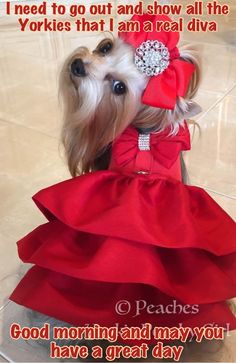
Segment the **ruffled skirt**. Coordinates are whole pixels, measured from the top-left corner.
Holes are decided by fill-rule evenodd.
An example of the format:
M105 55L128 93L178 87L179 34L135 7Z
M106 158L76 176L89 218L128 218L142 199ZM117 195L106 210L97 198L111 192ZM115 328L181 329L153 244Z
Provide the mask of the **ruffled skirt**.
M198 327L208 324L236 329L236 320L226 301L236 296L236 224L203 189L185 185L177 181L142 175L125 175L111 171L99 171L63 182L43 190L32 198L49 221L36 229L18 242L19 256L23 261L34 265L24 277L11 295L11 299L19 304L77 326L96 323L105 326L121 325L138 326L144 323L150 323L156 326L180 326Z

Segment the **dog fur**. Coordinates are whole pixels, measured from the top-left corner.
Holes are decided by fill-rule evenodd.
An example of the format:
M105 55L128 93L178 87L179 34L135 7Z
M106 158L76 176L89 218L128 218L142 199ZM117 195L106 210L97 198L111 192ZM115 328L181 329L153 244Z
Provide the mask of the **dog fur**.
M74 176L90 171L104 169L108 167L110 156L110 146L113 140L124 131L127 126L131 124L138 128L159 131L171 125L173 134L177 132L180 125L187 119L199 113L201 109L192 99L198 90L201 72L200 61L196 51L183 48L180 52L180 58L195 65L196 69L190 82L186 98L179 97L174 110L169 110L150 107L141 103L141 96L148 83L148 77L136 68L134 62L134 48L118 38L110 37L103 40L98 45L95 50L91 51L86 47L79 47L67 58L61 72L60 83L60 91L64 107L64 123L62 131L62 138L70 172ZM71 65L75 59L82 59L85 69L86 75L78 78L71 73ZM114 82L123 82L126 87L126 93L122 95L115 94L112 89ZM105 55L99 51L107 42L113 46Z
M180 49L180 58L187 62L193 63L196 69L193 75L185 98L178 97L174 110L169 110L150 107L141 103L141 96L148 82L148 77L138 71L134 64L134 49L122 40L109 35L100 42L95 49L91 50L84 46L77 48L66 60L62 68L60 78L60 94L63 104L63 126L61 136L70 172L73 177L85 173L97 170L106 169L109 165L111 146L112 141L124 131L127 126L132 124L136 128L144 130L151 130L157 132L171 126L171 133L175 134L184 121L199 113L202 109L192 100L198 89L201 76L201 69L199 57L194 49L184 48ZM68 324L29 310L29 317L32 326L42 327L45 323L50 323L51 329L55 326L69 326ZM82 76L75 76L71 70L71 66L76 59L80 59L85 67ZM120 96L115 93L113 87L116 82L124 82L127 91ZM80 345L93 344L84 341L59 341L58 345ZM112 46L110 50L103 54L100 49L108 43ZM49 345L50 342L41 341L45 345ZM186 174L183 161L183 173ZM101 345L107 344L102 341Z

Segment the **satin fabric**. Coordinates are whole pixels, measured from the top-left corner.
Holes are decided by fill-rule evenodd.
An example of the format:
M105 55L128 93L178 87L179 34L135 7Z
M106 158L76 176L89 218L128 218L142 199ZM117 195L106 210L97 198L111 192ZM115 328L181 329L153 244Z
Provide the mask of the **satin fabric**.
M147 86L142 96L142 102L150 106L167 109L174 109L175 107L178 96L185 97L191 78L195 70L195 66L193 64L179 58L180 54L177 45L179 41L179 33L171 31L167 32L161 31L156 31L156 24L158 21L169 22L173 21L168 16L164 15L152 15L145 14L141 15L134 15L131 20L135 22L138 21L140 25L140 32L120 32L119 37L135 48L138 48L143 42L155 40L159 41L167 47L170 55L170 63L166 70L162 73L156 76L151 77ZM153 31L148 33L145 29L145 23L150 22L153 26Z
M179 157L180 151L189 150L190 148L190 135L185 121L183 128L182 126L176 135L171 135L172 131L170 127L161 132L158 132L151 135L150 140L150 152L146 153L139 150L137 141L139 136L138 131L134 128L130 127L126 129L121 138L120 138L114 142L113 149L112 168L119 170L119 169L126 170L131 172L140 170L136 159L141 155L145 155L147 165L148 154L151 155L153 167L149 172L160 172L160 167L164 167L166 169L170 169ZM165 176L167 173L170 177L170 171L165 169Z
M150 136L150 151L140 151L137 147L139 134L134 128L129 128L114 142L111 165L113 169L90 173L60 183L45 189L36 194L33 199L48 221L34 230L18 242L19 255L23 262L34 265L20 282L10 297L13 301L32 309L74 325L95 324L111 326L117 323L130 326L137 326L148 322L156 326L202 326L209 324L236 329L236 320L225 301L236 295L236 224L223 210L203 189L185 185L172 173L172 166L179 158L180 151L190 148L188 131L186 123L176 135L170 135L170 129ZM139 316L134 312L137 300L145 300L147 304L156 305L162 304L164 308L173 303L198 307L199 312L188 314L181 313L173 314L162 313L150 314L145 308ZM153 159L153 169L149 169L148 174L138 174L136 168L136 157L141 152ZM118 314L115 308L119 300L128 300L132 309L128 315ZM157 170L161 166L162 174Z

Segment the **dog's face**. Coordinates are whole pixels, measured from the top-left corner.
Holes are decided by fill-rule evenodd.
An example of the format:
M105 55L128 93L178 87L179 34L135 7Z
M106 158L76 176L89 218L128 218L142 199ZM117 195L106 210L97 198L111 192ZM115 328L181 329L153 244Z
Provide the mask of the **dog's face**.
M108 106L108 103L119 103L123 109L126 97L133 102L133 106L136 111L139 109L141 96L148 82L148 77L138 71L134 64L133 48L119 39L110 39L108 38L101 41L97 46L95 50L91 51L85 47L78 48L70 60L71 79L80 95L86 102L86 92L91 103L97 109L98 105L103 102Z
M81 164L80 171L88 171L96 168L96 160L101 156L112 141L130 124L138 127L151 128L149 127L163 128L169 124L175 126L184 119L183 114L190 106L181 98L173 111L154 108L142 104L141 97L149 81L149 77L139 71L134 64L134 48L119 38L104 38L93 51L86 47L79 47L67 58L61 73L60 85L65 107L64 126L62 135L67 155L70 170L72 175L76 175ZM188 58L186 53L185 58Z
M134 55L133 48L119 39L110 39L108 38L101 41L94 50L90 51L87 47L79 47L70 58L68 64L71 81L76 89L80 110L80 114L84 117L88 117L92 123L95 116L98 123L100 119L104 126L109 126L110 130L114 128L115 134L121 132L130 122L140 110L143 106L140 102L141 96L148 82L148 77L138 71L134 64ZM105 128L100 125L101 129Z

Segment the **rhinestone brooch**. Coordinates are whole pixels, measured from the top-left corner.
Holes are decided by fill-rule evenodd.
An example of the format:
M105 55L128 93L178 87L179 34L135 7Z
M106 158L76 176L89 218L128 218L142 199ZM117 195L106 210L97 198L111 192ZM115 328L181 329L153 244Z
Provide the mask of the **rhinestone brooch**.
M148 76L156 76L164 72L169 65L170 61L170 55L167 47L163 43L156 40L143 42L136 50L135 57L135 64L138 69L143 73L144 73Z
M140 151L149 151L150 149L150 134L139 134L138 143L138 147Z

